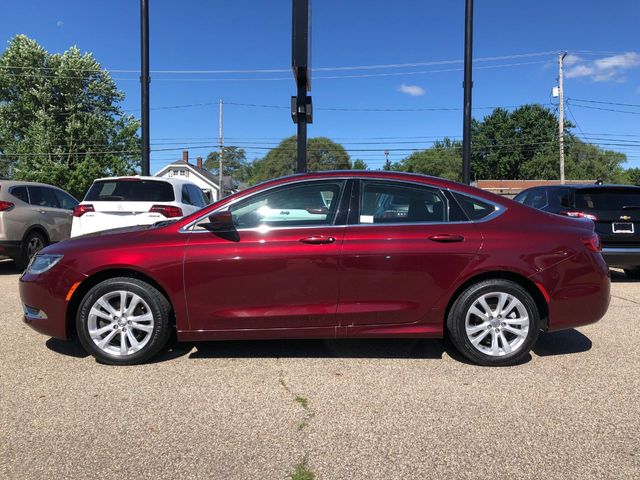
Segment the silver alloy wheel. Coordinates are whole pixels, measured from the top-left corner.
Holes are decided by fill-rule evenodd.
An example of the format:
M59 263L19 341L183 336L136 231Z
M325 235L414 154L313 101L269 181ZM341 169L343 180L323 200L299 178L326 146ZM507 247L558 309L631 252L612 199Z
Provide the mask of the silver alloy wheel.
M98 298L89 311L88 320L88 334L96 345L103 351L111 355L120 356L130 355L142 349L150 341L154 327L154 320L152 312L148 304L138 295L130 291L118 290L108 293Z
M39 236L35 236L30 239L27 245L27 255L28 261L37 253L45 247L44 243Z
M527 311L523 303L513 295L503 292L490 292L480 296L473 302L466 315L465 324L466 335L471 343L478 351L491 356L502 356L512 354L521 348L529 333L530 322Z

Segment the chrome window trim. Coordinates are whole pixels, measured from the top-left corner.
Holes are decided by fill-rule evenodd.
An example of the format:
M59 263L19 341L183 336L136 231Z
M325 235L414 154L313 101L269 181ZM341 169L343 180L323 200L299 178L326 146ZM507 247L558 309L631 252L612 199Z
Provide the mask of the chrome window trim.
M395 182L402 184L410 184L444 190L468 197L493 206L495 211L479 220L474 220L451 222L407 222L376 224L326 225L300 226L282 226L270 227L266 230L264 227L260 227L241 229L234 229L239 232L247 231L298 229L321 228L369 227L395 226L451 225L462 224L476 224L488 222L496 218L506 211L508 208L489 200L485 199L472 194L465 193L446 187L439 187L413 180L404 180L384 178L376 178L352 176L335 176L337 177L325 178L303 179L272 186L268 188L259 190L247 196L241 197L221 207L201 216L178 230L179 233L211 233L211 231L204 229L200 231L191 230L194 226L205 218L215 213L226 210L234 204L270 190L287 185L292 185L310 182L338 180L366 180ZM344 188L340 198L344 195Z

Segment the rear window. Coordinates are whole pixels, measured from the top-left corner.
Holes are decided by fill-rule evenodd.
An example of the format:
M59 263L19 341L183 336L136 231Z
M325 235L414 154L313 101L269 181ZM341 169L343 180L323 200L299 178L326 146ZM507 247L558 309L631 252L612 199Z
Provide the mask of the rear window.
M150 180L139 180L108 180L95 182L88 191L84 199L86 201L129 201L152 202L170 202L175 200L173 186L167 182Z
M604 188L589 190L578 190L575 195L576 209L610 211L617 211L627 209L640 209L640 189L605 189Z

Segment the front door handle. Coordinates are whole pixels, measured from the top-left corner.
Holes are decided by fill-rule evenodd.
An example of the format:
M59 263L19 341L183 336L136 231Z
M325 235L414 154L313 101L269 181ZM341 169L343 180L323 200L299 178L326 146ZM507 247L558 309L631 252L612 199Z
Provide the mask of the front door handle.
M329 244L334 243L336 239L334 237L326 236L309 236L311 237L307 237L300 239L300 242L308 244Z
M464 237L460 235L452 234L435 234L437 235L430 236L429 239L436 242L443 243L455 243L464 241Z

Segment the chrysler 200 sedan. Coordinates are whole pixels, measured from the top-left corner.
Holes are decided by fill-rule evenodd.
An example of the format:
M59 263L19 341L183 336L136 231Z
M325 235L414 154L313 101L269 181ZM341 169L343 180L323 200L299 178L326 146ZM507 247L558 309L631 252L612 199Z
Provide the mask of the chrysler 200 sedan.
M510 365L522 359L534 345L540 332L571 328L600 320L609 306L610 277L591 221L548 214L478 189L432 177L403 173L343 171L296 175L270 181L231 196L184 218L78 237L45 248L33 260L19 281L25 322L41 333L63 339L76 335L84 348L101 362L120 365L141 363L161 352L175 330L178 341L239 339L381 337L439 338L446 335L464 356L481 365Z

